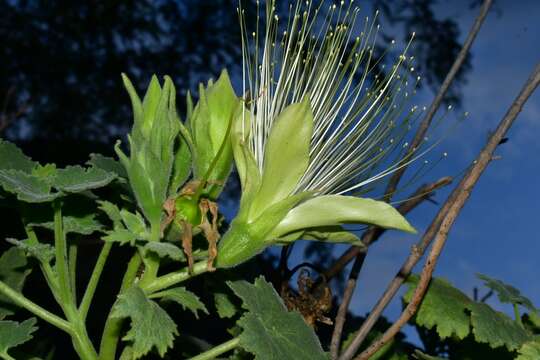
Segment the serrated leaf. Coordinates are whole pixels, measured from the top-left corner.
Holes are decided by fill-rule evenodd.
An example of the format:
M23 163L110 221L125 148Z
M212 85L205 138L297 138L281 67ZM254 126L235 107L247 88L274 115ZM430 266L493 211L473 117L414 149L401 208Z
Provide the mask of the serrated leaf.
M291 210L279 224L273 232L276 237L307 228L327 226L332 226L349 223L362 223L375 225L380 227L401 230L406 232L415 233L414 229L400 213L390 205L385 202L347 196L335 195L325 195L315 197L302 203Z
M120 213L122 220L127 229L132 233L139 239L147 239L147 229L145 221L141 214L137 213L134 214L124 209L121 209Z
M103 187L107 185L116 178L116 174L95 167L85 168L78 166L69 166L64 169L59 169L54 182L54 186L60 190L67 192L74 193Z
M16 248L10 248L0 256L0 280L7 284L12 289L18 292L22 292L23 285L26 278L29 275L30 271L27 267L27 260L23 252ZM0 294L0 320L12 313L11 310L13 304L10 299Z
M484 285L489 288L493 290L497 295L500 302L521 305L523 306L532 312L536 312L537 310L530 299L522 295L518 289L497 279L492 278L486 275L481 274L477 274L478 278L484 281Z
M173 244L165 242L157 242L154 241L146 243L143 247L143 253L151 252L157 254L161 258L168 257L172 260L177 261L181 261L185 260L185 256L182 250L177 246Z
M8 354L8 350L24 343L33 338L32 334L37 330L35 318L31 318L21 323L13 321L0 321L0 357L4 357L11 359Z
M193 312L198 319L198 310L208 314L206 307L195 294L187 290L183 287L175 287L177 288L170 289L156 293L151 295L150 298L159 298L163 301L170 301L175 302L181 305L184 309L188 309Z
M106 201L98 201L99 207L99 209L103 211L109 218L113 223L115 227L120 226L122 222L122 217L120 211L120 209L114 204L110 202Z
M453 335L463 340L470 332L470 316L466 311L469 309L472 302L468 297L459 290L455 288L446 280L439 278L433 278L418 310L415 316L414 321L419 325L431 329L435 327L442 340ZM410 287L404 298L405 302L410 302L419 279L418 276L411 276L406 280Z
M60 196L60 193L51 193L51 186L45 181L37 176L31 175L19 170L0 170L0 185L7 191L11 193L16 194L18 199L22 201L34 203L48 202L53 200Z
M38 166L38 163L33 161L27 156L14 144L10 142L0 139L0 170L18 170L27 173L31 173L34 168Z
M247 311L238 322L243 329L240 339L241 345L244 349L254 354L257 360L274 360L291 359L328 360L313 330L305 322L301 315L296 312L289 312L272 286L259 276L253 285L245 281L227 282L237 296L243 300L243 306Z
M237 312L237 306L233 303L228 294L220 292L216 292L214 295L214 303L218 314L220 318L232 318Z
M136 286L133 286L120 296L112 312L112 317L117 318L131 318L131 327L123 340L132 342L133 359L137 359L148 354L155 347L162 358L173 344L174 338L178 333L176 325L167 313L156 303L146 297L143 290Z
M309 151L313 127L313 115L309 98L305 97L302 102L289 105L278 116L273 124L266 142L261 186L252 206L253 218L258 217L268 206L278 202L291 195L308 166L309 162Z
M55 249L51 245L43 243L33 243L28 239L22 240L22 241L15 239L9 238L5 240L7 241L26 253L27 255L35 258L44 263L50 263L55 256Z
M121 244L122 245L129 243L133 246L138 238L135 234L126 229L125 229L118 228L111 231L108 231L106 235L101 238L105 241L112 242L117 242Z
M472 303L468 306L471 312L471 322L475 339L479 342L488 344L493 348L505 345L511 351L519 348L522 344L531 339L531 335L525 331L523 327L503 313L496 311L486 304L482 303Z
M540 338L538 338L534 340L526 343L518 350L519 355L517 356L515 360L536 360L540 359Z
M98 154L92 153L94 154L90 154L90 158L87 163L89 165L96 168L101 169L107 172L116 174L120 178L127 179L128 175L123 165L118 161L110 157L108 157Z
M91 234L95 232L103 230L103 226L100 222L96 220L94 214L89 213L89 214L82 215L77 217L75 216L63 216L63 229L66 234L73 233L87 235ZM55 231L54 230L54 222L50 221L50 222L35 223L30 223L27 225L34 227L40 227Z

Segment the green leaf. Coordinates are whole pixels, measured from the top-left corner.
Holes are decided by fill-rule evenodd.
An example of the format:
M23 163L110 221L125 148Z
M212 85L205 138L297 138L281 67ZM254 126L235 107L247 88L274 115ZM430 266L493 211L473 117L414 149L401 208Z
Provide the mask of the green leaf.
M466 311L469 309L472 302L468 297L459 290L454 287L447 281L441 278L433 278L430 283L429 287L423 300L414 318L415 323L428 329L436 328L437 332L441 339L443 339L456 335L459 339L463 339L470 334L470 316ZM411 276L406 280L409 285L409 289L404 297L405 302L409 302L413 296L419 277L417 276Z
M157 254L161 258L168 257L172 260L177 261L181 261L185 260L185 256L182 250L177 246L173 244L164 242L157 242L153 241L145 244L142 249L144 253L151 252Z
M95 232L103 230L103 226L100 222L95 219L95 214L89 213L83 215L77 216L63 216L63 228L65 233L73 233L87 235L91 234ZM40 222L42 223L34 222L27 224L33 227L40 227L55 231L54 230L54 221L48 222Z
M0 280L7 284L11 288L17 292L21 292L26 278L31 272L27 267L27 260L24 254L24 252L16 248L10 248L0 256ZM0 320L6 316L12 314L11 308L14 306L10 299L0 294Z
M122 220L127 229L139 239L148 239L148 232L145 221L141 214L138 213L134 214L124 209L123 208L120 212Z
M125 229L118 228L111 231L108 231L106 235L101 238L105 241L112 242L117 242L123 245L128 243L133 246L138 238L137 236L130 231L126 229Z
M306 97L302 102L290 105L281 112L274 122L265 146L264 162L261 187L251 209L251 218L256 218L269 206L278 202L291 195L309 165L309 151L313 127L313 116L309 99Z
M159 298L163 301L170 301L175 302L181 305L184 309L188 309L193 312L198 319L198 310L208 314L206 307L195 294L187 290L183 287L175 287L177 288L170 289L156 293L151 295L150 298Z
M260 360L302 359L311 360L328 360L313 330L304 321L301 315L296 312L289 312L272 286L260 276L253 285L245 281L227 282L231 289L243 300L243 306L247 311L237 323L244 330L240 336L241 347L255 355L255 359Z
M540 359L540 338L537 338L534 340L526 343L518 350L519 356L517 356L515 360L536 360Z
M26 253L27 255L35 258L44 263L50 263L54 259L55 255L55 249L51 245L43 243L33 243L28 239L22 240L22 241L15 239L9 238L5 240L7 241Z
M477 274L478 278L484 281L485 286L491 289L496 293L498 297L500 302L521 305L523 306L532 312L537 312L536 308L533 304L531 300L521 294L519 290L512 286L501 281L482 274Z
M98 201L99 207L99 209L106 213L106 214L113 223L115 227L121 226L122 221L122 217L120 211L120 209L114 204L110 202L106 201Z
M35 318L31 318L21 323L13 321L0 321L0 357L4 357L8 359L13 359L8 354L8 350L24 343L33 338L32 333L37 330Z
M326 226L331 226L349 223L361 223L370 224L385 228L401 230L412 233L417 232L397 210L385 202L353 197L336 195L324 195L315 197L302 203L291 210L285 217L272 233L276 237L307 228Z
M214 304L216 308L218 314L220 318L232 318L236 314L238 310L235 304L233 303L228 294L220 292L214 292Z
M125 169L120 162L110 157L102 156L104 155L92 153L94 154L90 154L90 158L87 164L92 166L92 167L100 169L110 173L116 174L116 176L120 178L127 179L127 173Z
M142 289L134 285L124 293L120 295L116 306L113 308L112 317L117 318L131 318L131 328L127 333L123 340L132 342L133 359L137 359L148 354L155 347L162 358L173 344L174 338L178 333L177 328L174 322L164 310L155 302L147 298Z
M44 180L36 176L28 174L19 170L0 170L0 185L7 191L11 193L16 194L18 199L22 201L33 203L50 202L62 194L59 193L51 193L51 186Z
M28 157L14 144L10 142L0 139L0 170L17 170L30 174L32 170L38 166L38 163L33 161Z
M116 174L96 167L84 168L80 166L69 166L64 169L58 169L54 184L55 187L63 191L73 193L99 188L107 185L116 178Z
M476 341L489 344L493 348L505 345L511 351L519 348L522 344L531 339L531 335L525 331L523 327L505 314L496 311L486 304L482 303L472 303L469 308L471 312L471 323L473 327L473 331Z

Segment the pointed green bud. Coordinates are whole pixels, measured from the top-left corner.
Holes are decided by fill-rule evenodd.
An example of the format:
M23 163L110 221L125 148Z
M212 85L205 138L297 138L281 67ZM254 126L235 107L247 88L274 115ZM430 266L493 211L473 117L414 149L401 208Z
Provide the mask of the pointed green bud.
M193 158L194 162L193 167L194 178L198 180L206 180L208 184L206 195L213 199L217 198L223 187L230 173L232 166L232 150L229 138L233 117L239 102L225 69L216 83L209 81L206 89L200 84L199 101L189 117L189 121L194 150ZM190 102L190 97L188 97L188 111Z

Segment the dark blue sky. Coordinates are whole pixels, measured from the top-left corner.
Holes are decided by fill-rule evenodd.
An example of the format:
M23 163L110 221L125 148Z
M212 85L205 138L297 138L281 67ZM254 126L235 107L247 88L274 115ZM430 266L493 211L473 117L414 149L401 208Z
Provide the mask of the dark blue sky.
M493 162L481 178L453 228L434 275L445 277L468 294L472 294L473 287L481 285L474 275L479 272L498 278L517 287L536 304L540 306L540 282L537 277L540 266L540 238L538 227L540 220L540 159L540 92L537 91L529 100L509 134L509 142L499 147L497 154L503 158ZM508 1L502 0L496 4L501 11L500 16L493 12L488 17L473 47L472 70L468 77L468 84L463 88L464 96L463 109L471 114L431 155L437 158L437 153L448 152L448 158L426 177L423 182L428 182L443 176L457 174L471 162L485 143L490 131L494 129L518 93L533 67L540 59L540 1ZM368 312L407 255L411 246L419 237L390 233L373 247L361 276L353 302L355 309L361 313ZM436 12L442 17L452 17L458 21L464 39L478 11L470 10L466 1L440 2ZM427 202L408 217L422 234L438 208ZM418 105L428 105L434 95L424 90L418 96ZM395 301L385 314L394 319L400 310L400 301ZM445 201L448 191L440 191L435 199L440 202ZM496 305L500 310L510 311L507 307ZM447 121L453 121L458 117L457 113Z

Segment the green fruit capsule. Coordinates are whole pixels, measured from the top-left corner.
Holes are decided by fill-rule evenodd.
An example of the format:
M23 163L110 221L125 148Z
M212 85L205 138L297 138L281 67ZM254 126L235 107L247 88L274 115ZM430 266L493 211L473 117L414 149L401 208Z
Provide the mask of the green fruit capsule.
M176 199L175 204L176 216L176 220L184 220L188 222L194 226L200 225L202 216L197 199L190 196L181 196Z

